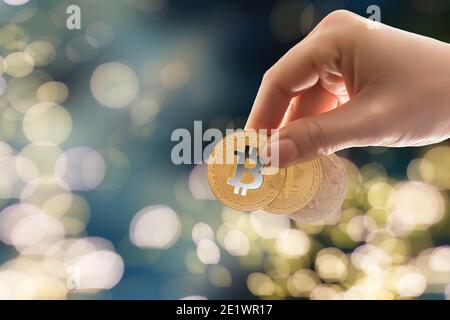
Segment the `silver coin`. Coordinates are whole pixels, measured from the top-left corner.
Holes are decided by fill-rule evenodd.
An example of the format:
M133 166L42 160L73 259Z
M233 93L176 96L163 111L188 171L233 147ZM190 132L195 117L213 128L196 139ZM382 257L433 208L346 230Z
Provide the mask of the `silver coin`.
M313 199L303 208L298 211L291 214L290 218L302 223L313 223L324 219L331 214L337 212L340 208L347 192L348 181L345 169L340 159L335 155L333 154L328 156L324 156L319 159L322 169L322 175L319 189Z

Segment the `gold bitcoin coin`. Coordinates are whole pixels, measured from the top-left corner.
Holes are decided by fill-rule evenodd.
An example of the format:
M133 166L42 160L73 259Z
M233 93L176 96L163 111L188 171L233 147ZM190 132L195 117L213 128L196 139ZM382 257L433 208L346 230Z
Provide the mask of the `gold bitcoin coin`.
M258 154L258 149L264 147L267 141L267 137L252 131L246 131L237 133L228 136L218 143L212 152L208 162L208 179L212 190L216 197L225 205L231 208L241 211L252 211L260 209L266 206L277 197L284 185L285 177L285 169L271 170L266 170Z
M348 182L346 171L340 159L335 155L333 154L328 156L324 156L319 159L322 169L322 177L318 192L316 194L312 200L302 209L290 215L291 218L301 223L313 223L324 219L339 210L346 195Z
M312 200L318 189L320 184L321 171L321 167L318 160L312 160L307 162L291 166L286 169L286 175L285 184L282 190L276 199L263 209L264 211L275 214L290 214L299 210L307 205Z

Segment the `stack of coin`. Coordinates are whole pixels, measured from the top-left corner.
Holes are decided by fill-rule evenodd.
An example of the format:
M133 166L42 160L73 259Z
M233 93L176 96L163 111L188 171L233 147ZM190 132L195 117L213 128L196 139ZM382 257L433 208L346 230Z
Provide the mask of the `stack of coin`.
M303 223L311 223L316 222L339 210L345 196L347 188L347 175L341 162L336 155L325 156L286 168L274 168L265 166L259 155L259 150L267 144L267 137L254 131L242 131L227 136L215 146L208 161L208 178L212 191L223 204L231 208L241 211L248 211L262 210L272 214L287 215L291 218Z

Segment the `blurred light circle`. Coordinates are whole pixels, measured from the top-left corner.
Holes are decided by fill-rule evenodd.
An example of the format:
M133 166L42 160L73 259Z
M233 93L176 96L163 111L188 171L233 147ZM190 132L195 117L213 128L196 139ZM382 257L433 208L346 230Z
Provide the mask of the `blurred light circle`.
M412 182L405 182L398 184L389 199L391 214L388 223L391 231L400 235L404 235L416 229L424 229L440 221L444 217L445 207L443 197L435 187L425 183L414 181Z
M96 40L97 44L101 47L105 46L109 44L113 41L115 33L113 27L108 23L101 21L96 21L98 22L94 22L88 26L86 30L86 34Z
M224 240L224 246L227 251L232 255L237 256L244 256L248 255L250 248L250 243L247 236L244 233L237 229L230 229L226 234Z
M160 107L158 102L154 98L150 97L146 97L132 104L130 112L130 117L134 125L139 126L146 125L152 123L157 115L159 111Z
M58 157L62 154L62 150L58 146L54 145L38 143L31 143L26 146L20 151L19 155L31 161L35 165L41 176L48 176L53 175L54 166Z
M303 232L299 230L294 229L290 229L282 232L278 237L276 241L276 247L278 252L283 255L289 257L299 257L305 255L309 251L310 247L310 241L307 235Z
M212 192L208 182L207 171L207 167L205 164L201 164L195 166L190 173L188 182L190 191L194 199L201 200L215 200L216 198Z
M313 300L331 300L335 299L339 296L339 292L333 288L325 286L326 285L321 285L314 289L310 294L310 299Z
M7 157L12 155L14 151L13 150L9 144L5 142L0 140L0 159Z
M386 183L382 182L378 182L371 185L367 193L367 199L370 205L375 208L385 208L387 205L388 199L391 194L393 190L392 186Z
M1 30L1 37L2 47L9 52L18 50L22 50L24 46L28 43L30 37L29 33L25 29L25 28L17 24L12 23L10 24L3 24ZM2 8L2 11L0 11L0 16L4 22L5 15ZM6 15L16 10L6 8ZM6 20L10 17L6 16Z
M57 104L63 104L68 97L69 91L67 87L64 83L55 81L51 81L45 83L38 88L37 93L37 99L41 102L51 102Z
M1 75L0 78L0 96L1 96L6 92L7 86L7 82Z
M70 262L67 266L72 272L70 276L75 279L72 279L75 290L88 290L111 289L119 282L123 275L124 271L124 263L121 257L115 252L104 250L100 250L81 255L78 259L70 261Z
M27 45L24 52L28 54L32 57L34 61L36 66L44 66L50 64L54 59L56 55L56 51L52 44L46 41L36 41Z
M216 264L219 262L220 258L220 251L216 243L208 239L201 239L197 245L197 255L200 261L205 264Z
M70 114L62 107L56 104L50 103L41 103L34 106L27 111L24 117L23 124L23 130L25 135L31 142L40 143L62 144L67 139L71 132L72 128L72 120Z
M214 232L212 228L207 224L203 222L197 222L192 229L192 238L193 240L197 245L200 240L205 239L214 240Z
M66 151L61 155L57 159L54 170L55 177L65 182L68 186L70 190L85 191L95 189L102 181L105 175L105 163L101 155L93 149L88 147L76 147Z
M43 203L42 208L46 213L55 217L69 217L74 218L84 223L88 222L90 218L90 208L88 203L85 199L78 195L67 192L61 192L51 196Z
M62 281L53 277L45 275L34 276L30 277L30 281L32 284L35 290L33 297L34 300L46 300L65 299L67 295L68 291L66 284Z
M295 297L307 297L311 291L312 291L320 284L320 280L314 272L310 270L297 270L293 275L288 278L287 283L287 288L290 294Z
M434 174L432 180L433 185L441 189L450 190L450 146L439 146L430 150L425 154L424 158L432 164L434 170Z
M413 159L408 165L407 170L407 175L410 181L423 181L428 183L432 182L435 176L435 170L433 164L425 158L421 158L417 159Z
M23 202L30 203L42 208L49 199L55 195L60 194L65 192L69 189L67 185L62 181L52 176L43 176L34 179L27 183L27 185L23 188L21 192L20 197Z
M405 270L408 268L400 268L404 270L399 271L400 274L395 277L394 286L398 294L402 297L417 297L423 294L426 288L427 284L425 277L421 273L410 270Z
M35 206L29 204L22 203L11 205L3 209L0 213L0 240L8 245L13 245L12 236L12 232L16 224L22 219L29 216L38 216L43 215L42 210Z
M95 237L86 237L81 239L71 240L67 240L64 242L60 242L58 246L53 249L53 253L57 253L60 249L62 251L58 252L63 255L65 264L68 265L74 264L82 257L90 253L101 251L114 251L114 247L112 243L108 240L103 238Z
M188 66L183 62L179 61L175 61L163 67L161 74L161 81L162 85L168 89L176 89L181 87L188 82L190 77L189 70Z
M348 235L353 241L358 242L366 240L366 238L372 231L376 230L377 226L375 222L371 217L364 215L357 215L349 220L346 225L345 230Z
M22 272L11 270L0 270L0 299L32 299L34 295L35 290L30 284L27 275Z
M274 239L278 237L280 233L290 228L290 221L288 217L277 215L270 214L260 210L251 213L250 221L253 228L258 235L265 239Z
M230 272L224 266L218 265L212 265L208 271L208 278L211 284L218 288L229 287L231 286L232 282L232 276Z
M36 92L41 85L48 80L48 75L34 71L31 75L23 78L13 78L8 81L8 86L6 94L8 100L12 107L19 112L24 113L34 106L39 102L37 99Z
M98 51L98 44L96 40L90 36L86 35L80 35L72 38L67 42L65 49L66 54L70 61L74 63L81 63L86 62L93 59L97 55Z
M354 199L359 197L360 195L361 190L362 186L362 176L358 167L352 162L344 158L340 158L345 168L345 170L348 176L348 190L346 196L347 199Z
M263 273L257 272L250 274L247 279L247 286L250 292L256 296L269 296L273 294L275 290L274 284L271 278L267 275Z
M55 217L62 217L69 209L71 207L74 195L70 193L66 192L67 193L59 193L55 195L50 195L50 197L41 208L48 214Z
M132 220L130 227L130 238L132 243L136 246L144 248L155 248L166 249L170 247L175 243L179 236L181 224L177 214L170 207L158 205L160 206L151 206L141 209Z
M273 34L276 39L281 42L291 42L301 37L301 25L305 31L311 25L314 20L314 11L310 9L304 11L304 6L302 2L290 1L283 0L276 3L275 7L271 11L269 23Z
M100 191L107 198L113 197L120 189L120 188L125 182L128 177L129 172L130 168L130 162L126 154L116 148L111 147L107 147L99 151L103 158L105 162L105 176L101 184L96 188L98 195Z
M435 248L431 253L429 260L429 264L431 269L436 272L441 272L450 273L450 246L444 246L436 248Z
M328 281L343 281L347 277L348 273L347 262L347 258L343 252L336 248L327 248L323 249L317 254L315 264L316 270L321 278Z
M22 156L7 156L0 159L0 198L18 198L21 196L22 190L26 187L28 183L38 178L40 173L32 161Z
M384 251L373 245L366 244L358 247L352 252L351 257L351 261L354 266L359 269L369 274L376 270L381 270L388 267L392 265L392 258Z
M12 77L18 77L16 78L24 77L28 75L33 71L35 64L33 57L27 53L23 52L15 52L10 54L5 58L4 62L6 66L6 73Z
M139 89L138 79L134 71L128 66L124 64L116 62L101 64L93 73L90 84L92 93L98 102L103 105L110 108L122 108L128 106L137 96Z
M67 237L68 236L75 236L85 231L86 227L86 224L78 219L77 218L67 217L66 218L65 216L60 218L60 220L63 225L65 229Z
M28 0L3 0L5 3L13 6L19 6L27 3L28 2L30 1Z
M50 245L63 239L65 234L65 229L61 222L50 216L43 214L32 214L21 219L16 223L11 231L11 241L18 251L22 252L24 254L41 254L46 252Z

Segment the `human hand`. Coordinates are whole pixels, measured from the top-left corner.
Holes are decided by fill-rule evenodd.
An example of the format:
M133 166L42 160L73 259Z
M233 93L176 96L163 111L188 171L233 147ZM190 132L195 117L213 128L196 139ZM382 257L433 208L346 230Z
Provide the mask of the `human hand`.
M369 21L353 13L341 10L330 14L304 39L290 50L273 66L265 73L245 129L280 128L278 141L271 141L270 146L279 145L279 163L282 167L292 163L304 161L351 147L374 146L400 147L407 146L421 146L440 142L450 137L450 45L433 39L410 33L381 24L378 29L368 28Z

